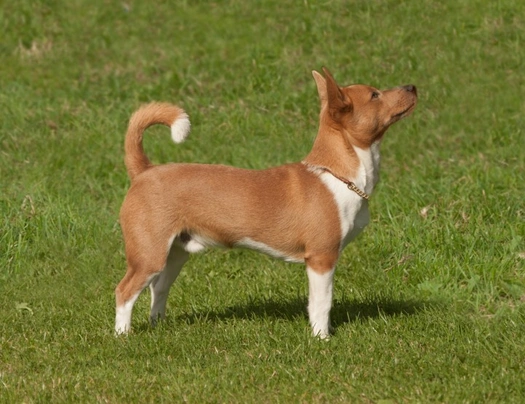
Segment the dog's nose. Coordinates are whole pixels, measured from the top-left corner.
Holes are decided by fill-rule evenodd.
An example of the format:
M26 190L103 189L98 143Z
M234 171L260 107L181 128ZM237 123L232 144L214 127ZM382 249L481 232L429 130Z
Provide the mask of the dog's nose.
M416 86L409 84L411 85L406 85L402 87L405 91L411 92L417 95L417 90Z

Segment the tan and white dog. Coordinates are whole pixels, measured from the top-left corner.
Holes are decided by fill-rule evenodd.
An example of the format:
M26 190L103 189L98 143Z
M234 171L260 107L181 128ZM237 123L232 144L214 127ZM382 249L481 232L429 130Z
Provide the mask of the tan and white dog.
M333 282L336 262L344 247L362 231L369 221L368 198L378 180L380 142L388 127L412 112L417 102L416 86L408 85L383 91L364 85L339 87L327 69L323 69L325 77L313 70L321 103L319 130L311 151L302 162L261 170L251 170L219 165L177 163L153 166L144 153L142 143L144 131L151 125L162 124L170 127L173 140L177 143L184 141L190 131L190 122L185 112L178 107L164 103L151 103L140 108L131 118L125 140L125 163L132 183L122 206L120 220L125 242L127 272L116 289L116 334L126 333L130 330L133 305L143 289L149 285L151 290L151 322L164 317L168 292L190 254L214 246L251 248L291 262L305 263L309 283L308 313L313 334L322 338L329 337Z

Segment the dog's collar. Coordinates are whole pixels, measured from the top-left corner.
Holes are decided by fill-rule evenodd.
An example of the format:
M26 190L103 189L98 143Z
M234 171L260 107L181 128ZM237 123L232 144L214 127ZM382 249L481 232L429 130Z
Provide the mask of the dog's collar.
M323 166L313 165L310 164L306 162L302 162L308 167L324 171L330 174L337 179L346 185L348 186L346 187L354 192L362 198L366 200L369 200L370 196L355 185L355 183L337 175L328 168Z

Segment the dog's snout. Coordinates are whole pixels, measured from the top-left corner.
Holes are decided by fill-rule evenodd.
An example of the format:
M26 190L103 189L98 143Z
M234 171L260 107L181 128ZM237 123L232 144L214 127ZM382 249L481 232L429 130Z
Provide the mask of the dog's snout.
M411 84L409 85L402 86L402 87L405 91L413 93L417 95L417 87Z

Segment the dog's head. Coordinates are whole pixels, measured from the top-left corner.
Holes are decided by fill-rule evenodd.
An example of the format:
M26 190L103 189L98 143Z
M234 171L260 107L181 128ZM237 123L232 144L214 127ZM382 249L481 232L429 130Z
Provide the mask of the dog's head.
M390 125L407 116L413 111L417 102L417 88L413 85L408 85L397 87L387 90L379 90L373 87L365 85L352 85L340 88L327 68L323 68L325 77L316 71L311 72L316 82L321 104L321 122L345 133L351 143L359 147L368 147L381 138Z

